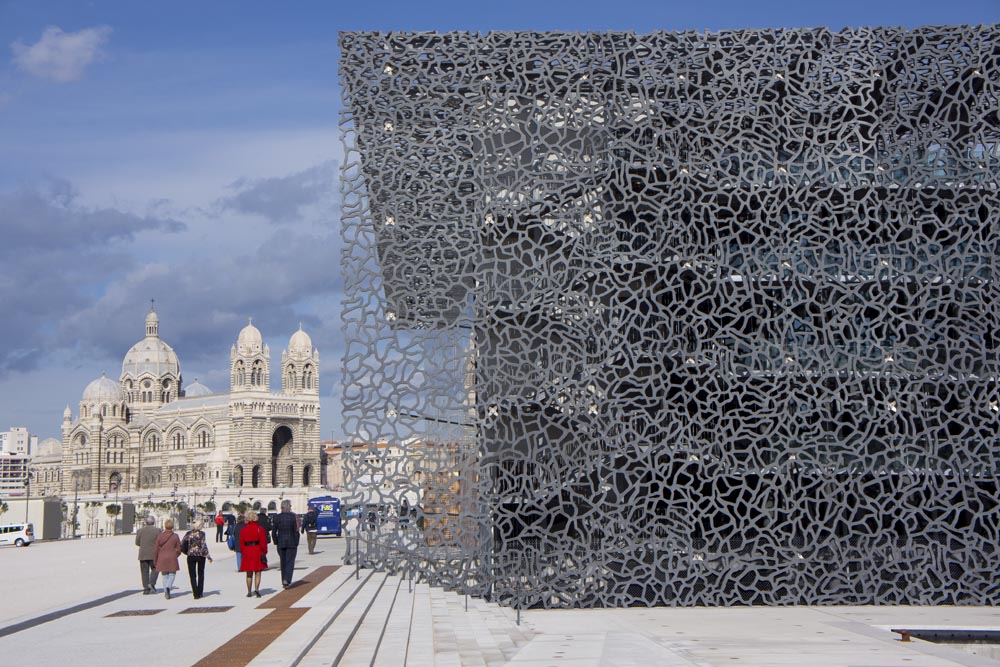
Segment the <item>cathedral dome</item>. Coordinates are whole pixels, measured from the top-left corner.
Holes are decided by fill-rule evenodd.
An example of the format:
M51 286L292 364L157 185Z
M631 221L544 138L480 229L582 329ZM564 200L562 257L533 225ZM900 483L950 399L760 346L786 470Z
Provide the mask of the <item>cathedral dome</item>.
M125 400L120 385L102 373L102 376L88 384L83 393L82 402L93 403L119 403Z
M122 367L122 376L129 375L137 377L144 373L150 373L157 378L167 374L180 376L179 361L177 355L169 345L157 337L148 337L133 346L126 355Z
M260 332L252 323L252 318L248 324L241 331L238 338L237 345L238 351L245 354L260 352L262 348L263 340Z
M288 346L288 350L290 354L312 354L312 342L310 336L302 330L301 323L300 328L290 338Z
M179 361L176 354L172 348L158 336L158 316L152 306L145 319L145 338L132 346L125 356L122 367L122 377L129 376L135 378L147 372L157 378L169 374L180 377Z
M214 393L211 389L199 382L197 378L195 378L194 382L186 386L184 392L185 397L190 398L210 395Z
M39 443L36 455L40 457L51 456L57 456L61 454L62 450L62 444L57 438L46 438Z

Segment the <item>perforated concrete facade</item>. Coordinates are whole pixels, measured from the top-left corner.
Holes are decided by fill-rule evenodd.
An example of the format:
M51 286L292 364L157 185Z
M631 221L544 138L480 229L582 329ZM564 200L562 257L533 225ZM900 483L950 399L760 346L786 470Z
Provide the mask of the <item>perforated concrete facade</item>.
M347 433L361 442L398 444L404 454L395 462L356 456L344 466L375 498L393 504L404 492L419 496L439 527L426 554L443 581L475 581L497 598L551 606L660 604L993 603L998 555L998 258L1000 195L1000 34L995 26L647 34L616 33L342 34L346 307L345 413Z

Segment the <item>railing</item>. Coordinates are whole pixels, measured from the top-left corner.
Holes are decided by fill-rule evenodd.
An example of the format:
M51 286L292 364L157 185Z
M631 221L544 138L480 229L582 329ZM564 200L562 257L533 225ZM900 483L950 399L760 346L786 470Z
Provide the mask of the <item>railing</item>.
M517 614L517 625L521 623L522 610L532 606L529 600L533 592L532 582L537 580L540 569L537 551L526 552L518 564L517 573L507 573L498 580L496 571L490 571L484 576L480 569L483 565L479 554L463 548L435 547L417 544L424 536L421 529L399 529L392 534L383 532L381 528L369 529L345 530L347 545L345 564L355 564L355 578L359 580L361 568L371 566L376 570L400 575L408 581L408 590L412 593L414 580L462 594L465 599L465 611L468 611L469 595L514 608ZM402 541L412 533L413 548L405 548L399 544L392 544L387 538L393 536ZM494 587L497 580L506 582L502 595L497 595ZM511 582L517 582L517 587L511 587ZM362 554L362 543L366 548Z

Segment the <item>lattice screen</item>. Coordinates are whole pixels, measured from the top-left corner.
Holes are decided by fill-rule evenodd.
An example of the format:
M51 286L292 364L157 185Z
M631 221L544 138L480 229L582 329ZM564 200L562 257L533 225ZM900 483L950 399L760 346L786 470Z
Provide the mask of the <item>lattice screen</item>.
M998 388L1000 205L1000 32L993 26L650 34L610 33L344 33L342 47L346 309L345 417L347 431L362 444L346 454L345 467L369 504L395 507L405 495L420 512L410 527L373 526L371 563L390 567L404 554L419 554L441 583L475 582L500 601L557 606L660 604L993 603L998 582Z

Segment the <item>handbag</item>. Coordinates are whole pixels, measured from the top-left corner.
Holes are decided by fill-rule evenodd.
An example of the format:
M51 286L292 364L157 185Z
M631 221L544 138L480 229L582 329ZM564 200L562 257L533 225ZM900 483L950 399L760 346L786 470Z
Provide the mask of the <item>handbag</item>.
M231 551L235 551L235 536L231 534L228 538L227 541L227 545L228 547Z
M266 554L261 554L260 559L260 561L263 567L266 568L268 567L268 563Z

